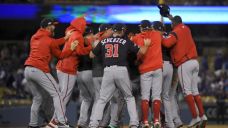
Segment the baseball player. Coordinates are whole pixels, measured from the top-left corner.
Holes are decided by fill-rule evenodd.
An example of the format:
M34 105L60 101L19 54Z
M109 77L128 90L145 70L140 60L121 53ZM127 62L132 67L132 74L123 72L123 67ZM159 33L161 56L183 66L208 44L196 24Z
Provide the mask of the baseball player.
M93 80L95 91L95 96L94 107L96 103L98 101L99 97L100 90L103 76L103 66L102 57L99 55L92 59L92 70ZM94 47L103 39L111 36L112 34L111 25L107 24L101 24L99 27L99 31L95 36L96 39L93 44ZM107 104L104 111L104 115L102 120L100 122L99 127L107 127L110 119L110 106L111 105Z
M171 56L173 64L178 68L178 75L182 89L184 93L186 102L187 102L189 108L193 119L191 121L188 126L188 127L192 127L200 123L201 123L202 128L206 126L207 118L204 112L203 103L202 105L201 97L200 97L197 85L197 78L199 70L199 64L197 60L197 53L195 43L192 37L190 29L185 25L182 22L181 16L177 16L173 17L169 14L169 18L172 22L173 31L168 35L168 37L163 39L162 44L166 47L171 48ZM197 108L199 112L199 116L197 113Z
M42 127L43 127L47 125L52 118L54 113L53 99L52 98L48 92L44 90L41 86L36 86L30 85L30 82L29 84L25 78L24 83L25 85L26 83L26 88L28 88L28 92L33 96L33 94L37 92L38 89L40 91L38 92L42 95L42 99L44 99L46 100L42 100L42 102L39 109L39 118L40 116L43 120L41 125L39 126Z
M132 93L135 98L137 111L138 113L139 119L141 119L141 93L140 89L141 91L140 86L140 74L138 68L139 65L138 64L136 61L137 61L137 56L134 54L130 53L128 59L128 67L129 75L131 82L132 89Z
M102 119L99 123L99 127L108 127L106 126L113 128L117 127L119 125L119 121L123 106L124 106L124 104L123 95L122 97L118 90L116 90L113 96L110 101L110 103L106 104L104 111L104 114ZM95 101L95 105L97 101L98 101L100 92L101 85L103 74L103 64L101 55L99 55L93 58L93 79L95 90L95 97L96 95ZM111 36L113 32L111 28L111 25L107 24L101 24L99 27L99 33L97 33L95 37L98 39L94 42L94 46L95 46L103 39Z
M25 63L25 71L24 73L25 77L29 84L35 88L39 86L43 88L52 96L58 122L57 126L64 126L68 127L67 120L65 116L65 112L63 109L64 105L63 104L62 97L59 90L58 91L59 86L53 77L50 73L49 63L53 55L59 58L70 56L75 49L77 45L75 42L70 44L70 46L66 51L62 52L58 49L58 46L64 44L71 34L71 32L67 33L65 37L63 38L57 39L51 38L54 34L55 24L57 24L58 23L51 19L43 19L41 22L40 26L41 26L36 33L32 36L30 46L30 53ZM33 92L33 102L31 107L31 111L29 127L32 128L38 128L38 114L40 106L42 102L42 96L38 89L36 89L38 90Z
M124 103L123 95L122 97L118 90L116 90L113 96L110 101L110 103L106 104L104 111L104 114L102 119L99 123L99 127L107 127L113 128L118 127L119 123L120 116L125 102ZM93 79L95 90L95 105L99 98L100 91L103 74L103 66L102 57L99 55L93 58ZM95 46L103 39L111 36L113 32L111 28L111 25L107 24L101 24L99 27L99 33L98 33L94 36L97 38L95 42L94 41L94 46Z
M141 94L140 81L140 77L139 68L138 70L139 63L137 61L137 57L138 59L137 55L133 54L134 53L129 53L128 60L128 65L129 75L131 82L133 96L135 97L137 112L138 110L138 115L141 123L142 116L141 107ZM128 37L131 41L135 35L135 34L130 32L128 35Z
M182 127L183 125L183 123L180 117L180 109L178 104L176 95L177 89L178 83L179 85L178 79L178 75L177 70L174 66L173 76L172 80L170 93L169 96L171 104L172 112L173 121L176 128Z
M178 114L175 114L179 120L178 120L173 116L173 112L177 112L176 107L175 108L171 107L176 103L175 101L176 99L174 94L175 93L170 91L175 91L176 93L176 86L175 85L173 90L171 86L172 85L173 73L173 66L171 61L170 52L168 48L162 47L163 65L163 77L162 94L162 99L164 107L165 117L165 127L170 128L178 128L183 126L183 124L181 120L180 119ZM162 22L158 21L154 21L152 25L152 28L157 31L159 31L163 34L163 38L165 38L167 36L167 32L166 34L165 29Z
M88 54L84 55L79 56L79 61L80 59L78 70L78 78L77 82L79 87L80 93L80 97L82 101L80 109L80 116L77 125L78 127L85 128L87 127L93 106L94 102L95 94L93 81L92 76L92 60L89 56ZM91 44L93 41L93 32L91 28L87 27L86 31L84 34L84 38L85 42L84 45L86 46L91 45Z
M162 87L162 61L161 42L162 38L160 32L151 30L151 25L150 21L146 20L142 20L140 24L140 29L141 33L138 34L132 38L132 41L137 44L137 45L142 46L144 45L143 40L146 38L150 38L152 43L147 52L141 60L141 64L139 65L140 77L140 83L142 100L141 103L143 127L149 127L148 117L150 93L151 90L152 92L152 100L153 110L152 108L153 116L153 125L155 128L159 128L161 126L160 121L159 114L160 116L160 112L161 96L160 98Z
M73 20L72 19L70 26L65 30L68 31L73 31L72 35L70 36L69 40L64 46L63 51L69 49L69 43L70 45L72 41L77 40L79 41L78 48L76 48L76 49L72 55L63 59L59 60L56 66L58 79L59 81L60 91L63 99L63 103L65 107L63 108L65 112L66 110L66 106L70 99L76 80L77 76L77 69L79 61L78 59L78 55L88 54L92 47L84 47L84 41L83 34L85 30L86 26L86 21L84 17L80 17ZM53 118L48 125L50 127L56 127L57 122L56 119L56 111L53 117Z
M90 127L95 128L99 125L98 121L102 119L104 107L111 98L116 89L120 90L120 91L123 95L126 102L127 102L127 106L130 117L130 127L137 127L138 125L138 116L137 116L135 100L133 96L131 91L132 89L130 85L130 82L127 69L126 67L127 65L127 56L128 52L133 52L143 54L147 51L147 49L150 44L150 40L146 39L144 43L145 43L145 46L138 48L138 46L134 45L130 40L123 38L122 38L126 30L126 29L125 25L121 24L115 24L112 28L114 32L112 37L106 38L101 41L90 53L90 56L93 57L97 55L101 54L103 59L103 63L105 67L104 69L104 73L100 92L100 96L98 101L95 107L95 111L92 115L90 123Z

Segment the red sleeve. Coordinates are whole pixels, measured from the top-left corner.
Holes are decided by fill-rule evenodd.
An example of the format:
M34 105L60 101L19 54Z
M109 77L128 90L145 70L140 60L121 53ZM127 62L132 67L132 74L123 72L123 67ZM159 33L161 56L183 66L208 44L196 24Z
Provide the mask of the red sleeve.
M89 53L92 49L92 48L91 44L86 47L84 45L84 39L81 39L80 38L79 43L74 53L75 56L75 54L80 55L85 55L89 54Z
M54 39L54 42L57 43L55 44L59 46L64 44L65 43L65 39L64 38L60 38L58 39Z
M138 42L137 41L137 37L135 36L133 36L129 39L134 43Z
M72 51L69 49L70 50L65 50L61 51L59 47L59 45L57 45L57 42L56 44L54 40L52 44L51 42L51 51L53 55L59 59L62 59L68 57L72 55Z
M176 42L177 40L175 36L171 34L169 34L169 36L165 38L163 38L162 43L163 46L169 48L173 46Z
M133 36L131 40L131 41L139 46L142 46L140 40L141 42L140 35L138 34L134 36ZM142 42L142 44L143 44L143 43Z

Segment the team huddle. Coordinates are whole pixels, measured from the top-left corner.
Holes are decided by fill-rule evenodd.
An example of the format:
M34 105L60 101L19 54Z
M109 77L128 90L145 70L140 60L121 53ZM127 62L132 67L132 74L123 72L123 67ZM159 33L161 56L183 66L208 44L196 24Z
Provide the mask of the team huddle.
M65 37L58 39L53 38L56 22L51 19L42 19L39 30L32 36L30 44L30 53L25 63L25 77L29 85L34 88L31 110L29 128L39 128L38 120L39 114L39 108L43 99L38 87L41 87L47 91L53 99L54 109L54 115L46 128L70 128L66 115L66 106L69 101L76 82L79 88L81 101L80 114L77 125L78 128L84 128L88 127L93 128L104 127L115 128L119 127L123 107L126 102L129 117L130 115L129 127L134 128L140 127L147 128L151 127L156 128L179 128L183 126L179 113L179 109L175 95L178 83L180 83L185 99L191 113L192 119L187 127L194 127L205 128L207 120L197 86L197 78L199 70L199 64L197 60L197 54L196 47L189 28L183 24L180 16L175 16L169 15L168 17L172 22L172 32L166 33L164 23L158 21L151 22L147 20L142 20L139 26L140 33L126 36L127 25L118 23L113 25L105 24L100 24L98 34L93 34L93 30L86 25L86 21L84 17L73 19L65 31ZM59 59L56 66L58 82L53 78L49 64L53 56ZM152 124L149 120L149 107L151 107L152 116ZM161 114L164 113L164 123L161 122ZM63 46L62 50L59 46Z

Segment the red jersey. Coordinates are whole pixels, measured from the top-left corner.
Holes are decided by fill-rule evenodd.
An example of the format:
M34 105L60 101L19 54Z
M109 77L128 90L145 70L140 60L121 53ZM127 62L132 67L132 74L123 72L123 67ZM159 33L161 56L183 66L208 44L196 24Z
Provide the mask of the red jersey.
M145 31L147 32L142 32L133 37L132 36L132 41L138 45L141 46L145 45L144 44L144 39L148 39L147 38L151 39L151 45L149 46L147 51L141 60L142 60L142 62L139 66L139 70L141 74L151 71L158 70L156 69L162 68L163 63L162 62L162 56L161 45L162 37L160 32L156 31Z
M163 39L162 44L166 47L171 48L171 55L172 61L176 67L180 65L188 60L192 59L196 59L198 55L197 56L197 52L194 40L193 40L190 29L186 25L182 24L178 24L180 25L175 26L173 30L173 31L176 35L176 36L173 34L169 34L169 36L168 37Z
M89 53L92 48L92 47L90 44L88 47L84 47L84 41L83 34L85 30L86 24L86 22L84 18L82 17L78 18L77 18L72 21L71 24L70 28L73 28L75 30L72 35L71 35L69 39L64 46L63 51L64 51L70 48L72 42L76 40L80 41L79 42L78 46L77 46L75 51L74 52L71 56L58 61L56 68L61 71L68 74L74 74L74 76L77 72L77 68L79 63L78 56L76 55L84 55L89 54Z
M73 52L69 49L64 52L61 52L60 48L59 50L59 45L61 45L65 43L65 42L64 38L57 39L51 38L51 33L45 29L41 28L32 36L30 43L30 52L29 56L25 62L25 65L28 66L32 66L37 68L41 70L46 73L50 72L50 69L49 64L53 55L56 57L61 59L68 56Z

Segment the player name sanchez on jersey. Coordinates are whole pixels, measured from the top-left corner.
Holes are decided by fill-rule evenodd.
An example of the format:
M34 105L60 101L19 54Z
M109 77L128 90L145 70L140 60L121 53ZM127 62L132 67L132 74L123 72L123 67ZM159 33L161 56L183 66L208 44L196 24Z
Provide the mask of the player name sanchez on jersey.
M119 66L126 66L127 64L127 56L129 52L133 52L136 53L139 51L139 47L132 42L128 39L123 38L119 37L110 37L105 39L104 39L94 48L92 52L97 56L97 55L101 54L102 58L103 58L103 62L104 66L118 65Z

